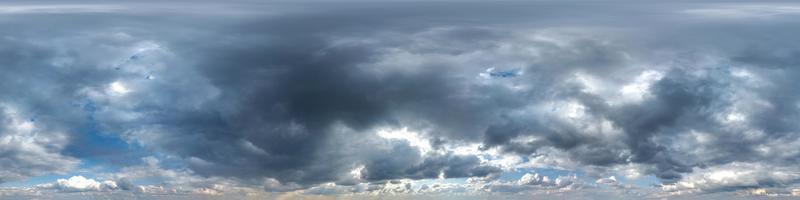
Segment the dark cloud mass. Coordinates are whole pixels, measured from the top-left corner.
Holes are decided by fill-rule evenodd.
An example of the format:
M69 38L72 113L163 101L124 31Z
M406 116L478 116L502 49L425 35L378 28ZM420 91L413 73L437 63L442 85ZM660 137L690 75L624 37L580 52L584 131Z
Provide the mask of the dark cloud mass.
M486 183L479 191L514 192L533 189L570 190L606 184L620 190L631 190L607 174L630 177L653 176L660 183L660 192L675 194L766 188L792 195L798 183L800 98L797 92L798 62L798 5L793 3L643 2L366 2L110 2L11 2L0 6L0 77L0 183L99 166L113 168L121 174L108 176L117 182L100 182L82 177L66 179L37 188L71 191L107 191L170 192L162 187L140 186L128 178L170 179L165 184L197 186L196 193L209 194L241 187L283 192L306 189L311 194L369 191L412 191L409 180L464 178L474 183ZM599 180L585 185L577 177L525 175L516 183L497 178L525 167L501 165L501 156L520 156L528 166L574 171ZM419 191L458 191L457 186L424 186Z

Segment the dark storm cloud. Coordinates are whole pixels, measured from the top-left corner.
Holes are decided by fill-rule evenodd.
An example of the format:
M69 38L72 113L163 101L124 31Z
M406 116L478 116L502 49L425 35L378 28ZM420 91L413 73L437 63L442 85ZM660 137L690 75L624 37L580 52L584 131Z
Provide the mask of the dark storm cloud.
M180 82L162 86L160 90L172 92L155 94L133 93L128 95L150 95L155 99L134 102L133 107L122 109L127 112L146 113L145 123L115 121L113 113L102 113L104 126L116 132L128 131L134 138L147 131L157 132L153 140L139 138L145 147L176 154L186 158L187 164L199 174L214 176L230 176L242 178L273 177L283 182L314 183L335 181L339 174L330 172L347 171L352 164L341 166L326 166L326 161L338 159L321 157L322 147L329 137L333 125L340 124L360 132L382 124L389 125L398 123L389 114L395 108L415 99L432 98L437 102L423 107L445 105L449 99L435 99L448 94L446 71L434 69L397 76L378 76L356 66L370 62L378 47L368 46L332 46L322 34L335 33L337 29L360 28L347 26L353 16L335 14L315 16L313 19L332 19L331 23L309 21L301 26L293 23L306 21L307 15L259 19L247 23L228 26L232 30L191 40L208 42L174 47L170 45L170 51L184 56L192 63L170 62L171 67L155 75L157 80L167 80L191 73L198 73L202 78L192 79L182 78L186 85ZM419 157L415 151L393 151L397 156L370 159L352 158L351 162L366 162L369 181L390 178L435 178L442 171L446 177L482 176L497 172L496 168L481 166L475 156ZM211 91L208 96L199 95L175 96L171 93L189 93L197 89ZM163 104L168 99L177 102L193 101L200 107ZM343 22L342 27L318 27L313 24L335 23ZM399 163L375 164L379 159L397 159ZM166 44L182 44L180 38ZM143 125L147 127L140 131L133 127ZM390 174L379 175L382 171Z
M484 88L470 84L474 75L461 72L465 66L452 66L432 63L425 66L406 66L414 69L409 72L402 69L381 69L371 66L384 49L396 47L434 54L464 54L471 51L455 52L434 48L405 47L401 42L410 38L390 39L373 44L347 44L333 45L330 37L354 31L357 35L376 20L380 22L392 22L397 16L385 16L378 14L372 19L353 19L353 16L336 12L324 12L305 15L282 17L234 25L230 32L224 31L226 40L209 39L197 48L175 49L185 55L207 55L190 60L198 60L197 68L220 93L220 101L212 104L226 104L210 121L199 123L161 124L176 129L167 131L179 138L184 138L183 134L191 132L191 137L208 142L180 143L181 139L165 139L176 143L161 144L161 148L203 160L192 165L201 174L249 177L256 175L278 176L281 181L313 182L329 180L336 174L320 174L312 172L320 160L317 155L323 142L327 140L332 124L340 123L359 132L380 125L396 125L418 117L438 128L439 132L459 140L473 140L480 136L481 127L501 118L503 110L523 105L514 93L506 88L490 86ZM577 49L569 49L546 43L542 44L556 58L543 61L532 67L535 72L554 73L548 75L532 74L553 82L562 72L552 69L562 66L609 65L619 59L616 53L596 49L605 47L588 40L580 40L573 44ZM405 169L401 164L418 162L419 158L405 161L396 156L383 159L397 159L380 165L367 164L368 179L413 177L428 178L437 176L439 170L431 170L423 173ZM460 45L476 39L497 43L497 34L477 35L463 41L461 37L442 37L469 31L493 32L489 30L456 28L433 34L434 40ZM247 149L235 146L215 148L209 151L208 146L222 146L242 140L266 154L243 154ZM447 176L460 177L488 173L456 172L445 172ZM393 23L370 27L380 31L391 31ZM463 90L490 98L459 95ZM197 117L216 114L212 112L181 115ZM447 163L438 164L434 169L442 168ZM404 14L407 10L390 10ZM172 121L168 118L153 121ZM400 36L413 33L399 32ZM375 12L368 9L357 11ZM200 124L210 127L198 128ZM182 113L174 110L167 113Z
M651 89L654 95L652 101L645 102L637 106L622 108L615 115L615 123L623 128L627 134L626 142L631 150L631 162L638 162L654 163L658 169L657 176L663 179L675 179L680 177L680 173L689 172L691 168L682 164L670 156L664 147L651 140L654 134L669 134L673 131L683 131L667 129L687 129L694 128L694 123L699 122L700 126L707 126L709 122L705 109L714 109L709 107L713 97L719 95L714 93L713 88L704 80L687 80L677 71L675 75L669 74L663 79L655 84Z
M792 146L778 141L797 141L798 95L794 95L797 71L796 46L755 36L783 29L794 22L778 20L772 24L759 24L758 19L741 20L737 26L687 14L682 10L708 4L631 5L617 6L570 3L560 5L515 2L454 4L395 2L391 3L323 3L324 8L288 3L268 4L287 9L256 12L269 6L244 2L220 9L201 7L203 12L137 9L129 4L119 4L118 14L48 12L37 16L35 8L24 15L0 22L22 28L4 31L0 53L2 102L29 115L48 130L57 130L69 138L55 146L42 144L48 154L64 162L97 156L79 146L107 144L87 136L88 132L117 135L152 152L174 156L175 161L206 177L231 177L252 183L268 178L305 187L328 182L347 184L403 179L482 177L500 173L499 168L487 165L474 155L462 155L444 150L446 145L480 142L482 151L497 148L506 153L538 155L548 147L567 153L567 159L589 167L614 167L631 163L645 165L646 172L670 184L699 168L743 162L795 165L799 154L788 152L773 157L759 153L762 144ZM590 90L594 87L608 87L615 92L649 69L664 76L650 83L640 101L618 103L624 98ZM408 142L378 137L375 130L388 127L424 130L437 152L423 152ZM17 178L62 170L26 162L17 147L0 150L11 159L1 161ZM748 116L741 129L720 119L735 111ZM744 82L753 80L736 75L741 68L769 83L760 88ZM606 86L581 83L580 77L602 78ZM608 121L612 130L594 131L588 127ZM571 104L580 104L582 114L568 115ZM54 26L55 32L44 32L43 26ZM68 19L88 22L79 24L68 23ZM733 32L741 24L747 31ZM779 40L792 38L781 32ZM4 127L2 136L13 134ZM708 142L695 135L714 138ZM761 108L752 102L767 102ZM751 136L761 130L765 136Z
M519 82L537 81L534 89L516 92L504 87L474 85L475 74L466 73L482 71L484 66L456 66L433 62L419 66L401 66L397 69L380 69L373 65L381 59L386 48L400 48L411 52L426 54L462 55L485 49L496 49L511 36L491 29L457 28L421 33L396 27L394 23L369 26L375 22L392 22L400 17L379 12L371 19L355 19L350 15L330 11L262 20L233 25L229 30L212 36L226 38L222 40L208 39L197 48L175 49L183 55L204 55L189 60L198 60L196 68L221 92L219 104L227 105L209 122L197 123L163 124L178 129L167 131L181 138L188 132L202 141L191 144L179 143L182 139L166 139L177 143L161 144L162 148L205 161L191 165L201 174L246 177L265 175L293 182L330 180L337 175L314 173L315 168L324 158L318 158L319 147L329 138L332 124L341 123L360 132L378 125L413 125L420 122L436 128L438 133L455 140L473 141L479 138L484 127L510 120L504 113L526 105L524 98L541 99L549 93L559 93L559 81L574 72L586 68L593 72L607 71L624 60L619 50L589 39L574 40L565 46L545 41L536 41L531 44L542 49L544 59L530 60L523 55L508 55L514 59L521 59L528 63L525 76L512 77ZM404 165L419 162L420 158L391 156L378 164L367 162L368 180L411 177L430 178L438 176L440 169L417 172ZM535 121L524 121L526 128L547 131L550 145L569 150L590 140L575 132L558 132L553 129L569 129L569 127L548 127ZM379 38L377 43L348 43L333 45L335 36L349 38L352 34L368 36L391 30L397 38ZM247 154L245 147L236 146L215 148L209 152L208 146L222 146L244 140L267 155ZM408 34L414 34L436 45L419 47ZM448 176L486 175L486 173L444 173ZM175 117L216 115L212 112L181 115ZM483 44L481 48L473 49L469 45L473 40ZM465 38L457 36L473 32L484 33ZM521 133L496 141L501 144ZM403 14L410 11L401 9L391 10ZM446 48L462 46L453 51ZM201 123L211 127L198 128ZM608 161L598 160L589 162L603 163ZM172 121L168 118L153 121ZM423 165L432 161L424 160Z

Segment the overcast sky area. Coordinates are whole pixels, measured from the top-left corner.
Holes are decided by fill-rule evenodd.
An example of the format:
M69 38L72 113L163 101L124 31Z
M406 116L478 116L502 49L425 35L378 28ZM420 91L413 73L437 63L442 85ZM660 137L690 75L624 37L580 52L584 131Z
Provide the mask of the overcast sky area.
M800 4L789 1L520 1L245 1L31 1L13 0L0 3L0 199L635 199L800 199Z

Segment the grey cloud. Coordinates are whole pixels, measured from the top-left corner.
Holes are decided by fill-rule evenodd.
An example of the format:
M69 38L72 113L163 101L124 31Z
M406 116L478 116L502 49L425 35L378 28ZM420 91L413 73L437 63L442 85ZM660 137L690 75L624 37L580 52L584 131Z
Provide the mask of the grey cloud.
M795 165L800 154L786 150L796 144L798 98L795 94L795 45L758 39L742 41L775 30L794 33L793 22L778 20L765 24L745 20L743 31L730 31L739 27L705 18L678 18L688 6L676 3L661 7L639 4L585 8L568 1L562 6L520 2L455 4L394 2L391 6L369 3L343 3L342 8L319 8L301 4L274 3L291 11L234 15L204 15L196 13L163 13L151 18L130 10L122 14L72 13L67 18L88 22L67 27L64 20L32 15L27 23L3 21L20 29L3 31L0 63L3 67L0 101L32 114L49 131L63 132L68 140L45 145L49 156L65 163L88 157L137 157L121 152L82 148L93 141L88 132L116 135L149 151L166 154L196 174L206 177L231 177L246 183L259 184L266 178L298 189L329 182L346 185L404 179L488 176L501 172L473 155L460 155L446 150L442 144L480 143L483 150L498 149L505 153L536 155L546 146L565 153L569 159L587 167L611 167L632 163L643 164L648 171L666 183L678 182L693 170L741 161L769 163L780 166ZM376 128L407 128L425 133L426 140L434 141L435 152L425 154L408 142L377 137ZM643 87L629 99L618 91L635 82L638 75L651 69L664 76ZM0 149L20 164L19 147ZM267 7L259 4L242 3L255 8L225 7L234 11ZM746 116L731 123L725 121L732 112ZM362 177L349 177L351 171L363 165ZM31 170L14 176L25 177L44 173ZM55 25L54 33L44 33L40 26ZM756 78L741 78L740 69ZM735 81L762 81L763 86ZM66 170L43 167L42 172ZM31 165L12 166L16 171ZM485 76L490 66L498 69ZM780 38L793 38L780 32ZM330 192L319 187L317 193ZM643 14L648 9L658 14Z
M383 165L390 164L386 161L398 162L390 166L394 168L406 165L407 161L396 157L387 157L377 161L370 161L367 165L367 170L374 169L382 170L381 172L375 173L368 171L366 179L386 179L409 178L417 179L432 178L437 178L441 177L448 178L473 177L481 177L500 172L500 168L488 166L481 166L480 160L476 157L471 155L467 156L463 156L446 154L444 155L429 155L424 158L421 163L417 165L407 166L394 172L400 176L391 177L391 171L384 171L387 166L383 167L375 167L375 165Z
M690 174L684 179L678 182L671 184L663 185L662 189L667 192L676 193L710 193L724 191L734 191L742 189L749 189L784 187L798 183L798 175L792 167L781 167L767 166L760 164L735 162L728 164L715 166L698 170L698 172Z
M38 127L21 113L16 113L21 111L5 106L0 106L0 152L3 158L0 161L0 165L3 169L0 173L0 183L25 179L32 176L38 176L53 173L64 173L74 168L79 162L73 158L59 153L64 147L67 140L63 134L42 127Z
M0 50L4 56L0 59L0 65L3 65L5 71L0 77L4 82L0 86L0 90L4 91L0 98L0 141L0 154L3 154L0 164L4 170L0 174L0 182L7 182L50 173L63 173L73 168L79 162L74 158L61 152L69 145L70 136L68 132L73 129L67 125L81 121L82 116L79 108L71 109L71 102L61 102L60 106L47 103L47 99L61 95L61 90L70 87L70 85L56 85L51 78L57 76L47 73L47 59L54 54L45 48L16 40L5 38L0 41L3 45ZM40 85L25 85L26 81L34 79L44 84ZM78 119L61 120L62 117ZM19 88L30 88L24 91Z

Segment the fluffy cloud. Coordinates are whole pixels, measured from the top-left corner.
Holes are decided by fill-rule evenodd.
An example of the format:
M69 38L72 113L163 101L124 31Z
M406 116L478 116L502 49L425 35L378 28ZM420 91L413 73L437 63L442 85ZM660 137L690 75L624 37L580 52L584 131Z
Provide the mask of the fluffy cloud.
M63 173L74 168L78 161L74 158L60 154L67 142L68 136L56 129L49 129L41 125L32 117L25 117L31 115L10 105L4 105L0 104L0 153L3 157L0 161L0 165L3 169L0 173L0 183L28 178L29 177L42 175L50 173Z
M73 176L38 188L68 191L102 191L119 190L158 193L221 195L233 193L250 194L268 191L313 195L352 193L418 193L430 191L494 192L516 194L526 191L564 192L579 189L595 190L594 184L629 190L625 183L612 177L586 183L579 176L553 176L529 173L514 181L500 179L502 173L534 167L575 171L593 180L618 174L628 177L656 177L666 193L726 192L741 189L790 187L797 182L793 170L798 161L800 95L794 95L798 79L796 42L792 6L769 12L761 7L705 5L701 10L684 4L601 6L586 11L572 6L517 2L502 4L472 2L448 6L424 3L404 3L400 6L348 2L334 8L296 4L275 6L290 8L282 12L251 12L272 6L243 2L217 7L211 2L196 7L201 11L175 11L172 4L143 3L145 10L129 3L113 2L115 6L7 6L0 9L3 25L18 28L0 31L0 63L5 71L0 76L0 155L0 182L73 171L81 160L114 170L100 175L110 183ZM467 179L470 183L415 186L414 180ZM158 180L161 184L134 186L129 180ZM719 16L738 18L734 25ZM642 10L658 11L659 15L642 14ZM68 19L87 23L61 23ZM64 16L54 20L43 15Z
M63 192L75 192L98 191L106 191L119 189L119 188L116 182L110 180L99 182L93 179L88 179L82 176L74 176L67 179L59 179L54 183L38 185L36 189L50 189L57 190Z
M574 175L553 177L541 175L537 173L526 173L517 180L513 181L493 180L479 180L473 181L473 190L478 191L494 193L527 194L544 192L549 193L566 193L585 188L590 185L588 185Z

